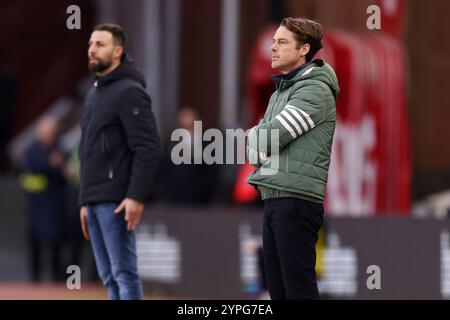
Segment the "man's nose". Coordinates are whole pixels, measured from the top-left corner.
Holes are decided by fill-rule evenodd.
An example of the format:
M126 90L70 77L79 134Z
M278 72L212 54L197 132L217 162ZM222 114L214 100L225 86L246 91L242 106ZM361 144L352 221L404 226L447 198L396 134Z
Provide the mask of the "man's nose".
M88 55L91 56L94 52L95 54L95 49L93 47L89 47L88 50Z

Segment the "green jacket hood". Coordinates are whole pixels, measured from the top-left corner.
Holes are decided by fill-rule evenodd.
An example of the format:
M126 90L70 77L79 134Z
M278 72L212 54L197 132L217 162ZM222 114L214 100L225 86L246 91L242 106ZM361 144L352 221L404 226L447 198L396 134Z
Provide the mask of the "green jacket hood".
M329 64L324 61L320 59L312 60L312 64L303 70L298 74L290 81L295 82L299 80L315 80L320 81L326 84L331 90L335 99L338 95L340 91L336 74Z

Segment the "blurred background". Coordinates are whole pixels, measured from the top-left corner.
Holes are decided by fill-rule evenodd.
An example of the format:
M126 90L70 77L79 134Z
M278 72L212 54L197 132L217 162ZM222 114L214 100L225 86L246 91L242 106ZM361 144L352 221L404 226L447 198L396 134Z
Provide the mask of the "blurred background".
M89 243L82 239L77 205L79 124L85 96L93 82L87 70L87 45L91 31L96 24L110 21L122 25L128 34L128 51L146 78L165 151L147 206L144 220L138 231L139 264L147 299L205 299L267 299L261 268L261 203L255 190L244 182L252 168L248 165L175 165L170 161L171 133L176 128L193 129L194 120L202 120L203 130L210 128L228 129L252 127L264 113L269 98L275 87L271 80L270 49L274 32L284 16L299 16L318 20L325 28L324 49L318 54L335 68L342 90L337 102L338 119L326 198L327 218L318 245L319 287L323 297L331 299L450 299L450 147L450 107L450 62L450 31L446 19L450 14L450 2L443 0L148 0L15 1L0 0L0 299L105 299L106 293L99 284ZM66 285L68 265L79 265L82 271L82 290L69 290ZM81 9L81 29L69 30L65 24L71 14L65 10L74 3ZM370 265L379 265L382 277L381 289L370 290L366 284ZM380 7L381 30L370 30L366 22L373 14L366 11L371 4ZM202 148L206 143L200 139L192 148Z

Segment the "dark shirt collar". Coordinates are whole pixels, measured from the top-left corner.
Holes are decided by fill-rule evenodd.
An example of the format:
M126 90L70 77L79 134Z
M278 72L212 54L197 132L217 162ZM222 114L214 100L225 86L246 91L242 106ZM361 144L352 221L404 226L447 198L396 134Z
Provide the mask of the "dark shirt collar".
M279 85L280 87L281 81L291 80L293 78L301 71L311 64L311 62L307 62L302 65L286 74L281 74L273 76L272 75L273 82L274 80L278 89Z

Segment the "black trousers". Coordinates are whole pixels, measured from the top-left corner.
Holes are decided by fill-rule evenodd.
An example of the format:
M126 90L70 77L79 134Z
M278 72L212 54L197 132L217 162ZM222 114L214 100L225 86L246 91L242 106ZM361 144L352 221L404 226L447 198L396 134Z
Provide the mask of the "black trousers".
M324 209L322 204L294 198L276 198L265 200L263 227L263 243L265 272L270 295L272 300L293 300L320 299L317 286L315 264L316 266L316 253L315 246L318 238L318 234L323 222Z

